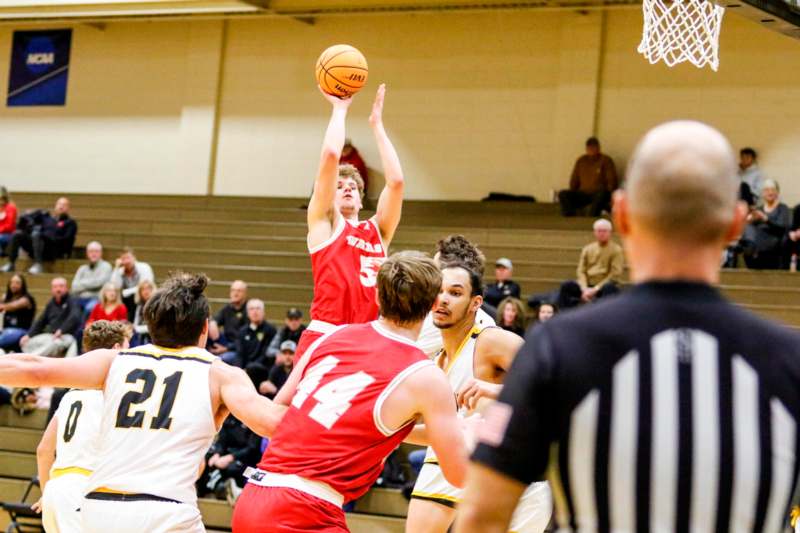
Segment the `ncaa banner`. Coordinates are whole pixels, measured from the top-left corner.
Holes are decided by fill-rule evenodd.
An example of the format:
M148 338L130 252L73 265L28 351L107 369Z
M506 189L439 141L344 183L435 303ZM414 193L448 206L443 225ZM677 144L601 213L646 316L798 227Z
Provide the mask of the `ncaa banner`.
M15 31L13 35L7 102L7 106L52 106L65 105L72 33L71 29L55 30Z

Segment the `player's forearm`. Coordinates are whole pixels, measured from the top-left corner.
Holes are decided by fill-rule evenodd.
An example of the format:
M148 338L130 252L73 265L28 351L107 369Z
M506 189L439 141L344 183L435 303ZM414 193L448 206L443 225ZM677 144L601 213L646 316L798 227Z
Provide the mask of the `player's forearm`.
M27 354L16 354L0 356L0 384L15 387L37 387L49 384L45 382L44 365L45 359L41 357Z
M55 450L51 450L41 451L37 449L37 469L41 491L44 491L45 486L49 481L49 477L50 471L55 460Z
M347 109L335 107L332 112L326 131L323 142L322 151L323 158L332 157L338 161L341 156L345 140L345 125L347 113Z
M373 126L373 131L380 156L387 187L392 188L402 187L404 183L404 178L399 157L381 122Z

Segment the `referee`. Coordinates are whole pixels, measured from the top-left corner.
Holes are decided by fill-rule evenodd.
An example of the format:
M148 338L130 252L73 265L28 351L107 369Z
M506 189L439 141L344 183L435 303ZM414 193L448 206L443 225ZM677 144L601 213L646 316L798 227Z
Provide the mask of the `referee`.
M634 286L621 296L561 316L534 330L514 361L498 403L492 406L480 431L456 532L505 533L518 497L529 483L546 478L551 482L556 508L556 523L561 530L587 532L777 532L785 529L798 475L798 420L800 416L800 337L784 327L771 324L728 302L711 285L718 282L721 248L740 234L746 215L745 207L737 203L736 165L732 148L719 132L698 122L667 122L649 132L637 147L629 167L626 191L615 195L614 219L623 237Z

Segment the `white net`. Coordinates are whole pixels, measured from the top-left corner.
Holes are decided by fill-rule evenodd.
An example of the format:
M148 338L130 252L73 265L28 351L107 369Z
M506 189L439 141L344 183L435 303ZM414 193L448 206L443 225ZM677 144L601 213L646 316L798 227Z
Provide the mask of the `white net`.
M719 37L724 9L709 0L643 0L644 23L642 40L637 50L646 57L651 64L662 61L671 67L678 63L687 61L700 68L709 65L715 72L719 64Z

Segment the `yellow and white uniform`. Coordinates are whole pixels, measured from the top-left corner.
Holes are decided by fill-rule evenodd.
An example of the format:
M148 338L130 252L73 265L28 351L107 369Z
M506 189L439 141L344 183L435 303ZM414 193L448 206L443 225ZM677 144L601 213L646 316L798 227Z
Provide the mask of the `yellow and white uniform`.
M42 522L47 533L78 533L82 532L80 509L89 479L97 461L98 442L103 405L103 392L96 390L71 390L65 394L54 415L57 423L56 458L50 472L50 479L45 487L42 499Z
M540 533L544 531L549 522L552 510L552 496L547 482L532 483L522 495L512 518L510 531L517 533ZM461 500L463 489L456 488L445 479L432 448L428 447L424 463L412 492L412 498L428 500L453 507ZM473 328L467 335L453 356L449 358L447 365L444 370L453 389L456 393L474 377L475 349L479 335L486 327L476 323ZM467 416L466 410L462 408L459 413L460 416ZM437 357L437 363L442 362L438 359L444 356L441 352Z
M193 533L205 531L196 502L195 483L200 465L217 431L210 398L209 373L215 356L198 347L175 349L146 345L118 353L110 368L106 381L104 407L101 426L100 452L97 465L90 479L82 510L84 533L156 533L179 532Z

